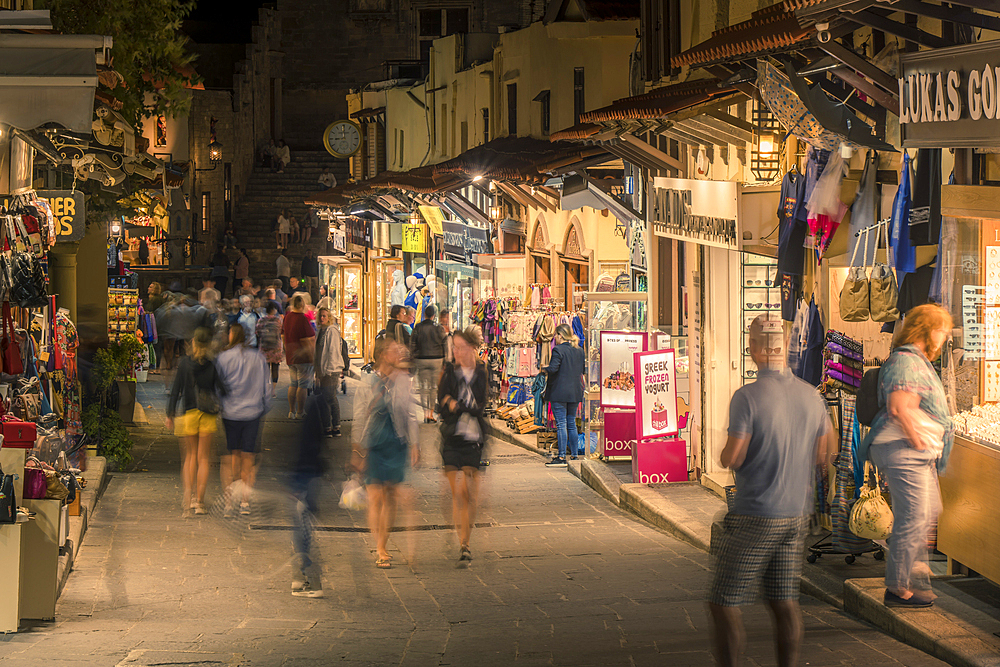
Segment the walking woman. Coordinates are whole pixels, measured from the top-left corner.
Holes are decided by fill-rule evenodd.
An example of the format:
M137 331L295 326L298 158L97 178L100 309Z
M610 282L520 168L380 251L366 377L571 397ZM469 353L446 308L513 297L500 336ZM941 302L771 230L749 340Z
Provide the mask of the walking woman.
M282 317L278 312L277 302L272 301L267 304L264 317L259 319L256 326L256 332L259 350L263 353L270 370L271 392L272 399L276 396L276 386L278 382L280 365L284 358L282 343Z
M247 344L245 330L239 322L229 326L229 344L217 359L218 374L228 391L221 403L223 423L229 455L229 470L222 464L222 481L227 495L226 514L230 514L238 503L240 514L250 515L250 499L256 476L256 459L260 449L260 433L263 418L269 407L271 392L269 372L264 355Z
M438 388L437 398L442 419L442 456L445 473L451 489L453 501L453 519L460 543L459 567L467 567L472 559L469 543L477 509L480 468L485 440L484 410L487 400L487 375L485 365L478 357L478 350L483 344L481 329L477 326L472 326L455 333L453 339L454 362L445 365Z
M320 395L323 400L320 404L321 417L325 435L340 436L340 408L338 398L336 393L345 364L342 355L342 344L341 334L330 310L322 307L318 312L319 326L317 332L315 363L316 384L320 390Z
M556 329L555 335L556 345L553 349L549 365L543 369L548 373L547 388L550 403L556 423L557 433L558 455L545 465L550 466L567 466L565 457L568 447L574 460L578 445L578 434L575 421L578 407L583 398L584 378L583 380L584 356L579 346L579 341L568 324L560 324Z
M374 373L368 374L354 401L353 450L354 467L364 473L368 502L369 527L376 542L376 568L387 569L391 567L391 557L387 548L388 537L394 522L400 491L399 486L404 479L407 464L415 466L419 459L418 434L410 375L403 366L405 348L390 337L377 338L374 345Z
M885 478L891 495L894 519L886 563L884 605L894 607L930 607L936 597L931 588L930 571L926 561L929 531L941 508L937 473L944 471L952 447L954 430L942 384L932 365L951 336L952 318L946 310L933 303L912 308L907 314L893 341L894 349L880 370L878 392L879 410L866 437L859 448L860 460L870 458Z
M168 400L166 426L182 439L183 517L189 517L192 513L200 515L206 514L204 499L210 472L212 438L217 429L216 421L220 408L219 397L226 394L227 390L211 357L211 332L205 329L198 329L190 342L190 355L181 358ZM178 403L181 403L182 413L178 416Z

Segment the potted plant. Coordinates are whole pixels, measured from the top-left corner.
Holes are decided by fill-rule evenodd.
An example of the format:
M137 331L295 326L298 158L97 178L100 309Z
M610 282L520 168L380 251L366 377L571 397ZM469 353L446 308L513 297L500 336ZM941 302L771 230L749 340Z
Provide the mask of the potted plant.
M120 339L97 351L94 356L93 381L95 396L84 411L83 418L84 432L94 435L98 439L100 452L120 468L132 461L131 451L132 440L124 424L131 421L134 413L136 391L134 380L130 379L144 351L142 343L133 335L124 335Z

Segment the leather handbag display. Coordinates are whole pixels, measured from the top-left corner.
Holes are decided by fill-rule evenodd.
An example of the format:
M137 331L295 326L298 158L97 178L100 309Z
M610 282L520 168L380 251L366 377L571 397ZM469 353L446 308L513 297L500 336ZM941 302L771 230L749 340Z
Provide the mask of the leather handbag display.
M26 467L24 473L23 489L22 493L24 499L42 499L46 498L47 488L47 480L45 471L39 468Z
M0 335L0 357L2 357L2 364L3 372L10 375L19 375L24 372L20 348L16 342L14 325L9 302L5 301L2 307L2 335Z
M869 280L870 302L871 319L878 322L887 322L899 320L900 314L897 306L899 293L895 275L890 265L891 261L889 256L891 252L888 230L886 230L887 248L887 262L875 262ZM877 245L883 226L887 227L887 223L879 225L876 240Z
M864 239L864 252L862 258L863 266L856 266L855 262L860 242L856 243L846 278L840 293L839 308L841 319L847 322L867 322L870 316L869 293L869 281L867 273L867 268L864 263L867 256L868 240L869 233L863 231Z
M848 527L853 534L861 538L876 540L885 539L891 535L894 517L890 508L878 487L878 478L874 468L870 462L865 461L865 484L860 493L860 497L854 504L851 510ZM874 479L874 484L869 482L869 472Z
M0 523L16 523L17 517L17 500L15 495L14 480L14 476L10 474L5 474L0 469Z

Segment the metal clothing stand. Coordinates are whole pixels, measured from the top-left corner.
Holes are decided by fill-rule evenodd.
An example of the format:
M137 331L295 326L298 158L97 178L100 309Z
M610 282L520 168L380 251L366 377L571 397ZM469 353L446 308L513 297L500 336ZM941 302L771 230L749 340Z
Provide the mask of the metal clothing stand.
M856 420L856 396L839 390L840 420L840 451L835 466L837 471L835 480L834 499L831 509L833 530L828 532L808 548L807 562L812 563L824 555L844 555L846 563L851 564L855 562L857 556L871 552L876 560L883 560L885 555L881 547L870 540L859 538L849 531L848 526L851 505L854 498L854 450L853 445Z

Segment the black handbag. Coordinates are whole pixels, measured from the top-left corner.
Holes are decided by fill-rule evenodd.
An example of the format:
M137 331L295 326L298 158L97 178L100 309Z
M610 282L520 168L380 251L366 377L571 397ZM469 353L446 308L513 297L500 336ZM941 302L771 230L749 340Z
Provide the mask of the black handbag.
M40 263L35 256L27 252L14 252L9 261L10 298L22 308L38 308L46 306L48 301L45 286L45 277Z
M217 395L213 392L202 389L197 390L196 408L205 414L214 415L220 413L220 404Z
M14 476L9 474L4 474L0 469L0 523L7 523L11 524L16 523L17 511L17 503L15 495L14 482Z

